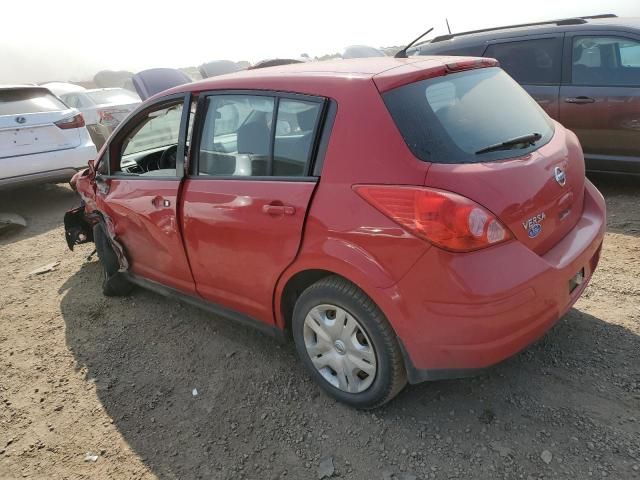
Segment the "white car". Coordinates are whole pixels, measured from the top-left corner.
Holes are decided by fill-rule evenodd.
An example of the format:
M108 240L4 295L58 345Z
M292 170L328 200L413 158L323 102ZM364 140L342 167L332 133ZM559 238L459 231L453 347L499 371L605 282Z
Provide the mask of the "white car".
M96 148L86 128L82 114L77 110L67 106L46 88L35 86L0 86L0 188L22 184L68 181L80 169L86 167L89 160L95 159L97 155Z
M70 107L76 108L83 114L88 129L97 148L101 147L114 129L125 117L141 103L140 97L135 93L122 88L85 89L75 85L56 83L44 84Z
M120 88L103 88L101 89L91 89L61 94L59 96L68 106L76 108L81 111L88 125L91 125L99 123L110 128L112 130L133 110L141 103L140 97L133 92Z

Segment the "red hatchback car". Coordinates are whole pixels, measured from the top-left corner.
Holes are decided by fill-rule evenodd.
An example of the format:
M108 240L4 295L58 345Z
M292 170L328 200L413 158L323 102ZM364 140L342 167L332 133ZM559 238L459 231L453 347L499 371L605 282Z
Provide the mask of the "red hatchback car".
M585 178L583 154L575 135L550 119L522 88L498 67L496 60L454 57L424 57L407 59L381 58L300 64L241 72L178 87L149 99L116 130L94 164L74 180L84 206L67 213L65 221L69 246L94 240L104 271L104 294L125 296L135 284L178 298L281 337L292 336L302 362L324 390L337 399L359 408L377 407L394 397L406 383L465 376L513 355L543 335L577 300L597 266L605 228L605 203L598 190Z

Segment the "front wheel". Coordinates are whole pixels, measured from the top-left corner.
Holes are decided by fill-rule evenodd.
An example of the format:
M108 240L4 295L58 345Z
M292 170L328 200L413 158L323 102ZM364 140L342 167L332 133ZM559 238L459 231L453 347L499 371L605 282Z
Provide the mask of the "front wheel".
M338 400L357 408L365 409L378 407L395 397L406 384L406 374L400 349L394 332L384 315L372 300L354 284L338 276L329 276L306 288L297 301L293 312L292 329L297 352L312 376L327 393Z

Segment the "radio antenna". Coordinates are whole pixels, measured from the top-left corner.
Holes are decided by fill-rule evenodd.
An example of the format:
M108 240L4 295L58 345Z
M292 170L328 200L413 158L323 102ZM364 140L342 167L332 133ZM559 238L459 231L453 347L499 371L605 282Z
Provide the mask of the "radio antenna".
M397 58L407 58L407 50L417 42L432 31L434 29L432 26L431 28L412 41L406 46L398 52L396 53L394 57Z

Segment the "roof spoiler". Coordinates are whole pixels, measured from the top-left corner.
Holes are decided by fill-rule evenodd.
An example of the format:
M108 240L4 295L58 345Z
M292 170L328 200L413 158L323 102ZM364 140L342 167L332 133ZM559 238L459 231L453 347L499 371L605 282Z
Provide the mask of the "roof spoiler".
M510 25L476 30L450 34L441 35L434 38L429 42L424 43L435 43L455 38L455 37L472 34L488 32L512 28L517 28L533 26L548 25L575 25L588 23L587 20L613 18L617 18L617 15L613 14L601 14L599 15L587 16L554 20L530 23Z

